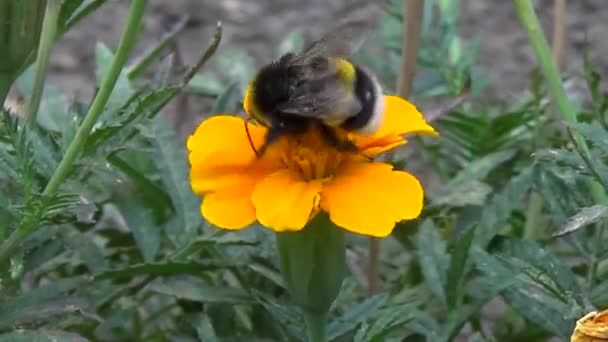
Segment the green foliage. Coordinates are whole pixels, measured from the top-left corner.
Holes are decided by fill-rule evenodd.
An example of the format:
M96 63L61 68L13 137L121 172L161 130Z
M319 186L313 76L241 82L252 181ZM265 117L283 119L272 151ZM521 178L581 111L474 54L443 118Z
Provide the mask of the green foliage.
M14 236L25 240L0 263L0 341L176 340L191 341L305 341L303 315L288 296L272 234L258 225L240 232L218 231L200 217L200 198L191 192L185 140L161 111L183 88L202 97L210 114L239 112L244 91L259 64L242 49L223 50L199 73L180 70L163 54L185 23L180 23L139 61L122 69L106 105L56 194L45 196L44 191L70 146L92 103L76 98L69 104L52 84L46 83L36 126L27 126L18 108L0 112L0 240L4 248ZM427 187L427 201L422 220L401 223L390 238L383 240L380 268L384 291L368 297L366 273L366 240L346 235L350 271L330 315L327 334L330 341L544 341L554 336L567 340L577 319L587 312L608 306L608 249L606 229L607 202L597 201L589 181L608 191L608 118L608 95L602 92L600 75L585 56L584 72L590 95L576 122L564 127L552 117L544 83L536 73L532 73L529 95L510 105L478 105L469 100L432 123L440 133L438 140L410 138L417 152L411 165L420 166L426 171L418 174L425 185L433 183L423 176L433 173L438 183ZM473 95L483 87L483 74L473 67L479 40L467 45L458 35L460 17L458 1L427 1L413 102L460 94L467 79L473 77ZM378 75L390 93L396 80L402 39L401 1L382 1L385 14L355 59ZM107 0L65 0L60 13L57 39ZM110 70L116 53L100 42L94 50L96 87ZM302 30L288 33L272 56L302 49L306 45ZM23 72L15 84L27 100L32 94L33 73L31 67ZM571 135L580 135L589 147L572 142ZM212 46L198 62L201 66L215 50ZM298 272L298 261L292 260L292 272Z

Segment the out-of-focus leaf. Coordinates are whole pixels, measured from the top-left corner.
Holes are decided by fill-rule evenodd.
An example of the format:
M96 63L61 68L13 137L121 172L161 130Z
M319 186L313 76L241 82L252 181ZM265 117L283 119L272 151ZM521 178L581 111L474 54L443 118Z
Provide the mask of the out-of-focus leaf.
M197 317L195 324L195 328L197 332L200 341L211 342L215 342L220 341L213 327L211 320L209 316L205 314L195 316Z
M154 117L153 134L150 139L154 146L157 165L161 172L161 179L172 201L176 214L176 220L168 225L167 229L170 236L181 245L182 245L195 236L202 222L200 211L200 200L191 190L184 146L178 142L176 135L165 118L161 115Z
M135 91L131 85L126 70L121 70L120 74L110 97L105 107L111 111L113 111L117 109L128 100ZM96 78L99 86L103 78L109 70L110 67L114 58L114 54L106 45L98 42L95 49L96 67Z
M123 216L129 229L132 233L136 243L143 257L144 261L149 262L154 260L160 248L161 238L161 226L156 224L153 212L149 209L145 208L132 200L123 200L119 205Z
M283 329L279 330L284 334L280 340L289 341L305 341L306 334L302 328L304 323L301 318L296 308L292 304L282 301L280 301L270 296L255 290L252 290L255 301L262 306L279 324L276 324Z
M510 179L503 189L492 198L483 210L481 218L475 233L474 244L484 246L489 243L492 239L502 227L513 211L519 206L521 198L526 194L532 183L532 168L523 169L520 174Z
M295 30L287 34L284 38L279 45L277 52L277 57L283 56L284 54L291 53L300 53L304 47L304 36L302 32L303 31Z
M37 117L37 120L40 125L46 129L57 132L61 132L65 124L69 119L67 113L68 113L66 103L64 98L57 89L48 83L45 83L42 97ZM19 77L16 83L19 90L27 101L31 98L34 80L34 71L33 67L30 67Z
M187 279L173 279L160 282L156 282L150 285L150 290L159 293L179 298L198 302L211 303L240 304L249 303L253 302L253 298L248 293L241 289L233 287L221 286L209 286L195 279L189 278Z
M42 329L34 331L30 330L20 330L9 333L0 334L0 342L85 342L90 340L71 332Z
M447 299L445 291L446 279L446 272L450 261L449 256L446 252L445 242L441 238L437 229L431 220L425 220L421 225L416 236L416 253L418 256L422 272L426 282L433 293L442 303L447 304Z
M475 233L475 227L469 229L462 234L456 243L453 251L452 252L450 263L447 274L447 284L446 288L447 302L450 307L454 307L457 305L458 301L462 294L463 281L467 268L469 254Z
M68 229L64 228L64 229L59 230L62 239L70 248L76 252L91 272L98 272L108 267L108 264L102 252L92 239L92 238L85 233L82 233L75 229Z
M362 341L378 342L385 341L386 336L395 329L406 326L411 321L416 319L418 311L414 306L406 305L396 305L382 310L377 319L371 325L363 326L357 333L353 341L364 342Z
M485 204L487 196L492 192L492 188L485 183L475 180L471 180L471 181L460 183L451 187L447 193L444 192L433 198L432 205L455 207L462 207L471 205L480 206Z
M580 209L578 213L568 219L568 221L552 236L557 237L562 236L576 231L585 227L600 220L608 215L608 207L603 205L596 205Z
M120 278L131 278L135 276L144 274L149 275L165 276L169 275L186 274L196 274L223 269L232 268L238 266L237 264L222 260L207 260L199 262L164 262L140 264L136 264L123 268L106 270L96 275L97 279Z
M577 123L570 123L567 125L579 133L585 138L589 140L592 144L594 146L600 149L604 154L608 153L608 140L607 133L602 126L597 124Z
M192 79L189 84L190 89L194 92L204 95L213 96L218 96L223 93L224 93L226 88L224 84L218 80L215 76L209 73L204 73L200 74L196 74Z
M170 210L171 206L171 201L168 195L155 183L150 180L141 172L132 166L125 158L121 157L117 154L110 154L107 159L110 163L126 175L133 183L138 193L141 194L143 204L153 210L156 218L160 219L164 218L167 210Z
M244 90L248 83L253 79L256 68L255 60L243 50L239 49L234 49L230 50L226 50L218 54L214 57L216 66L223 74L227 76L230 82L237 82L240 86Z
M9 328L16 325L34 321L40 322L54 319L57 316L75 312L84 313L89 311L89 306L87 302L81 299L70 296L66 297L67 293L84 284L87 280L80 278L69 278L57 280L46 286L26 292L16 297L6 299L0 303L0 329Z
M69 16L62 10L63 17L59 17L63 20L59 20L59 31L61 36L88 15L92 13L103 4L109 0L85 0L81 1L81 5L77 8L72 11L65 11L67 12L71 12ZM73 2L79 2L77 0Z
M232 83L222 92L216 100L211 111L212 114L218 114L234 112L236 108L235 103L236 105L237 100L241 98L242 95L238 91L239 88L238 83Z
M532 284L521 279L522 270L513 269L503 261L477 248L473 253L473 257L478 268L491 279L491 283L499 285L503 288L502 294L506 301L518 312L523 316L539 325L548 331L563 337L569 336L574 326L574 319L570 317L565 317L576 313L563 302Z
M361 323L368 319L372 313L375 313L378 309L387 299L385 295L376 295L354 306L347 311L331 321L327 328L328 339L332 340L341 336L353 330Z
M552 287L557 286L557 291L560 295L561 299L571 305L578 305L582 308L585 304L582 294L583 292L579 286L574 275L571 270L562 263L559 258L549 251L540 247L535 241L509 238L500 242L501 258L508 261L510 267L515 271L524 273L535 279L537 283L546 287Z
M475 160L467 165L452 178L446 186L446 189L459 183L464 183L473 180L480 180L486 177L490 172L503 163L511 159L515 154L516 150L510 149L503 150L492 153Z

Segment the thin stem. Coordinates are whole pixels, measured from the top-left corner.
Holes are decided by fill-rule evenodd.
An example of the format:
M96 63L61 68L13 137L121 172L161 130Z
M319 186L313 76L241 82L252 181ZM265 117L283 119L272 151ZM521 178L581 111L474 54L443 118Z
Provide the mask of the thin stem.
M53 196L67 177L73 165L83 148L92 128L106 104L130 52L134 46L147 2L147 0L133 0L130 7L127 24L120 41L119 46L110 68L103 78L100 89L76 134L68 147L64 156L43 192L42 197L45 202ZM36 229L46 206L43 204L35 218L29 218L22 223L0 247L0 263L7 259L28 235Z
M397 89L397 94L406 99L410 94L412 87L418 54L424 9L424 0L409 0L404 3L404 8L403 35L402 54Z
M38 50L36 65L36 70L34 83L32 93L26 113L27 123L30 126L35 123L42 97L44 88L44 83L49 60L50 51L53 44L57 29L58 18L61 8L61 0L49 0L47 3Z
M303 313L306 324L309 342L327 342L326 331L326 324L327 318L326 314L313 313L306 311Z
M135 44L140 25L146 5L147 0L133 0L130 8L127 22L127 26L121 38L118 49L109 70L104 76L100 89L76 134L69 146L64 157L43 192L43 196L46 197L53 195L67 176L72 165L80 153L90 133L91 129L101 114L113 90L120 73L131 51Z
M533 191L530 195L528 207L526 215L526 220L524 228L524 238L533 240L539 237L538 230L541 225L541 218L543 206L543 199L541 195Z
M563 67L564 59L565 36L566 28L566 0L554 0L554 11L553 30L552 47L552 51L555 61L557 68L560 69Z
M13 79L12 74L6 73L0 73L0 109L2 109L6 98L9 92Z
M408 98L412 88L417 61L424 11L424 0L409 0L404 2L402 28L402 51L400 67L397 84L397 94L403 98ZM381 284L379 270L381 248L379 239L370 236L369 241L368 288L368 292L371 296L381 290ZM393 154L389 152L385 158L392 159Z
M370 296L375 294L379 292L381 287L381 282L379 266L380 262L380 239L373 237L369 237L369 253L368 276L368 293Z
M555 104L563 120L569 123L577 122L576 113L565 92L559 72L554 61L532 4L530 0L514 0L515 7L523 27L526 31L531 44L534 50L544 76L549 84L549 89ZM597 203L606 203L608 199L604 190L599 183L594 180L589 180L589 187ZM588 156L590 155L588 147L585 140L576 132L572 132L573 140L581 154Z

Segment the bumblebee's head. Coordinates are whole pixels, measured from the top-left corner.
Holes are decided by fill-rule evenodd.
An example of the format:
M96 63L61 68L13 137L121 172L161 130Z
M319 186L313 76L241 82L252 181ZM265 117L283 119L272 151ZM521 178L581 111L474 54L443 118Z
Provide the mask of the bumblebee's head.
M266 66L261 69L255 79L254 84L254 101L260 112L265 113L272 113L278 104L284 103L288 101L293 93L295 86L294 82L295 78L295 73L293 69L288 66L287 62L291 55L287 55L276 61Z

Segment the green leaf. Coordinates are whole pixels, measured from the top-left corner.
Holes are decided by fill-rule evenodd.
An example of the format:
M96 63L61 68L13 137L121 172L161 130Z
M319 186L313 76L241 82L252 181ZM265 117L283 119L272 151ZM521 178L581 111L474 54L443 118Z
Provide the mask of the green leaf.
M452 178L446 186L446 188L450 188L460 183L466 183L472 180L479 180L483 179L493 170L505 162L513 158L516 152L514 149L508 149L495 152L474 160L474 161L468 164Z
M192 301L208 303L241 304L249 303L253 302L253 298L248 293L241 289L227 286L211 286L204 284L200 281L188 278L190 279L173 279L154 283L149 286L149 290L162 294Z
M132 233L136 243L143 257L144 261L149 262L154 260L160 248L162 227L156 224L153 212L149 209L145 208L138 203L133 201L129 201L125 199L119 205L120 209L129 229Z
M203 73L201 74L196 74L188 84L192 92L198 93L203 95L214 96L218 96L223 93L224 93L226 88L222 82L210 73Z
M130 164L125 158L121 157L117 154L113 153L107 157L108 162L125 174L133 183L138 193L142 198L143 205L150 208L154 211L155 217L159 219L164 219L167 210L170 210L171 206L171 200L166 192L137 169Z
M509 180L502 190L491 199L484 209L478 226L475 231L474 244L483 246L487 245L498 232L509 218L512 212L519 207L521 199L532 185L532 168L526 168L518 175Z
M385 295L376 295L367 299L361 303L355 305L339 316L331 320L327 328L328 339L331 340L335 339L353 330L360 324L369 318L371 314L376 312L380 306L386 302L387 298Z
M592 144L594 146L601 150L603 154L608 154L608 139L606 130L602 126L595 123L594 124L582 123L568 123L569 128L570 127L582 135L585 139L589 140Z
M197 316L195 324L195 328L197 332L198 337L201 342L215 342L220 341L213 327L211 320L209 316L205 314L201 314Z
M127 279L139 275L149 275L162 276L184 274L201 274L207 272L233 268L241 265L223 260L207 260L199 262L162 262L154 263L136 264L123 268L106 270L96 275L96 279L106 279L110 278L121 279Z
M445 291L446 285L446 273L449 262L449 256L446 252L446 246L444 241L442 240L436 227L431 220L425 220L421 225L416 236L416 253L419 259L421 270L427 284L433 293L442 303L447 304L447 299Z
M98 272L108 267L108 264L102 252L90 236L75 229L68 229L65 226L63 229L59 230L62 240L73 250L77 253L91 272Z
M594 205L594 206L582 208L578 211L578 213L568 219L568 221L563 225L560 228L553 236L556 237L562 236L576 231L596 222L608 215L608 206L600 205Z
M90 340L74 333L63 331L41 329L36 331L28 330L20 330L10 333L0 334L0 342L85 342Z
M471 180L471 181L460 183L449 188L447 192L441 193L432 199L432 206L463 207L472 205L477 206L485 205L487 196L492 192L492 188L488 184L475 180Z
M353 341L359 341L380 342L385 341L388 334L398 328L402 328L412 321L416 319L418 311L414 306L408 305L395 305L382 311L378 314L378 318L370 325L364 326L357 333Z
M238 92L239 88L238 83L235 82L229 85L219 96L216 100L211 110L211 113L216 114L228 113L233 112L236 108L236 102L240 99L242 95Z
M106 106L107 110L114 111L119 108L132 96L135 91L129 80L127 70L121 70L121 71L107 103ZM98 42L95 49L96 69L96 79L99 87L104 75L106 75L113 61L114 54L107 46L102 43Z
M55 319L57 315L61 315L80 311L84 312L88 311L88 304L81 299L73 297L64 296L69 292L84 284L86 280L82 278L66 278L53 281L49 285L32 290L15 297L6 299L0 302L0 329L4 329L12 327L16 325L34 321L44 321Z
M288 53L299 53L303 50L304 46L304 36L302 31L298 30L295 30L288 33L284 38L279 45L277 53L277 57L283 56Z
M472 255L477 267L490 278L490 283L500 286L502 295L511 306L524 317L539 325L548 331L563 337L569 336L574 326L574 318L570 317L579 314L565 303L556 298L554 293L545 292L546 287L535 286L536 282L532 281L530 276L522 278L525 272L530 270L519 269L512 263L506 261L504 257L498 258L486 253L477 247ZM538 276L532 275L533 278L539 279Z
M38 123L47 130L58 132L61 132L65 124L69 119L66 103L64 98L57 89L47 82L44 86L43 93L37 118ZM29 100L31 98L34 80L34 68L30 67L19 77L16 83L17 87L23 95L25 99Z
M171 199L176 212L176 220L168 226L168 234L177 242L181 245L185 244L190 239L196 235L198 230L202 223L200 211L200 199L192 192L189 181L189 173L186 164L186 160L185 149L183 144L178 143L176 135L172 128L163 116L159 115L153 119L153 128L154 134L149 138L154 146L157 165L161 172L161 179Z
M457 241L453 250L447 275L447 282L448 286L446 287L447 301L449 307L455 307L459 301L462 295L463 283L464 276L467 269L468 259L474 236L475 236L475 228L473 227L464 232Z
M557 285L557 289L560 295L561 299L572 305L578 305L582 308L585 304L581 289L578 284L574 273L560 261L560 259L548 250L541 248L536 242L527 240L513 238L503 239L500 244L501 256L507 260L514 271L525 273L535 278L537 283L545 287ZM546 281L547 277L551 282Z

